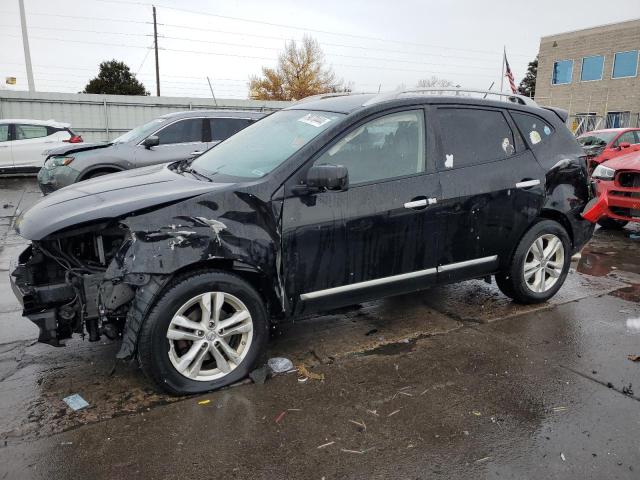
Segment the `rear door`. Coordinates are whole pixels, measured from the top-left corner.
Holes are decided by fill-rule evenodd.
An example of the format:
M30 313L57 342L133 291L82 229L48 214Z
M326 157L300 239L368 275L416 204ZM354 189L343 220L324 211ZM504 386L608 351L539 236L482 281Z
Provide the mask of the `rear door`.
M13 162L12 157L10 135L10 124L0 124L0 168L8 168L13 167Z
M151 134L158 136L160 142L158 146L147 148L140 144L137 145L135 155L136 167L181 160L189 158L192 154L206 150L207 146L204 140L204 123L206 119L200 118L187 118L175 121Z
M14 167L33 167L38 168L42 167L44 160L43 152L63 144L52 134L50 135L47 125L23 124L14 124L14 141L11 142L11 147Z
M510 116L504 110L481 107L448 105L437 107L440 147L439 157L437 162L442 188L441 206L447 225L439 256L439 279L446 281L494 272L502 261L507 261L512 248L537 215L542 205L544 188L544 171L524 143Z

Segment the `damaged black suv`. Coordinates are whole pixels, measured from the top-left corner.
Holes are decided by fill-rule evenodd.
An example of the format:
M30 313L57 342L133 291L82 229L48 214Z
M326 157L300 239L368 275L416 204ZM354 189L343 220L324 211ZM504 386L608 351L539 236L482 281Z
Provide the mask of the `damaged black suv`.
M122 172L73 185L47 196L17 219L17 231L31 242L11 275L14 290L24 307L24 314L41 328L39 340L56 346L74 333L87 332L90 340L122 337L120 358L137 357L144 372L162 388L176 395L206 391L243 379L263 358L271 325L299 314L422 289L432 285L494 275L500 290L519 303L544 302L556 293L566 278L571 256L589 240L594 227L579 216L589 199L586 166L581 149L565 125L566 111L539 107L527 98L512 96L489 100L466 95L444 96L422 91L377 95L343 95L305 100L264 118L194 160Z

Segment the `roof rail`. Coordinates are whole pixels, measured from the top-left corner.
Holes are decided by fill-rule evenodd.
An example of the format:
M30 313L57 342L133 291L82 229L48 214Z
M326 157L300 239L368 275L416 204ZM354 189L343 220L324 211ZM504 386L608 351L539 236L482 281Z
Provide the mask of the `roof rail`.
M326 93L308 96L296 101L289 105L290 106L306 103L311 101L320 100L327 98L335 97L346 96L353 94L352 92L335 92L331 93Z
M483 95L483 99L490 95L499 97L504 100L523 105L534 106L538 106L531 98L517 94L500 92L488 90L474 90L446 87L435 87L431 88L420 88L404 90L399 90L380 94L370 99L362 105L365 106L376 104L385 101L396 99L403 95L420 94L438 94L442 95L445 92L454 92L456 96L460 93L470 93Z

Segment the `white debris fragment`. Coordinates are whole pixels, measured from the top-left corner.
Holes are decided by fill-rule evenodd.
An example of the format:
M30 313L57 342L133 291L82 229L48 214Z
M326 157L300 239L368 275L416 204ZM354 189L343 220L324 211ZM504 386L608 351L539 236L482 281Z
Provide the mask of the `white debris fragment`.
M454 158L453 154L446 154L446 159L445 164L444 164L446 168L453 168L453 162Z

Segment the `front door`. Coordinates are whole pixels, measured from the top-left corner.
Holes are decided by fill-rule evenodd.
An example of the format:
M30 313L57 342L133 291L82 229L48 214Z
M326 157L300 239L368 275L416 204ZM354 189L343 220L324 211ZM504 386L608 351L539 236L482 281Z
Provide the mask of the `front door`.
M345 191L326 191L309 195L291 196L284 201L283 226L284 265L286 276L286 288L293 302L301 300L305 309L316 309L348 304L379 296L421 289L435 280L439 185L438 179L430 160L431 142L426 142L424 109L417 108L384 114L357 125L337 141L328 146L312 163L344 165L349 173L349 188ZM298 184L301 180L294 177L291 184Z
M142 145L137 145L135 156L136 167L138 167L187 159L199 152L206 151L208 145L204 141L204 123L202 118L190 118L179 120L164 127L151 135L157 135L159 139L159 145L149 148L147 148Z
M440 281L448 281L494 272L502 261L507 261L513 247L536 217L542 205L544 188L544 171L525 144L508 114L500 109L460 106L441 106L436 109L441 147L437 162L442 188L441 209L447 219L438 266Z
M10 131L10 124L0 124L0 169L5 168L9 168L13 166L12 154L11 150Z

